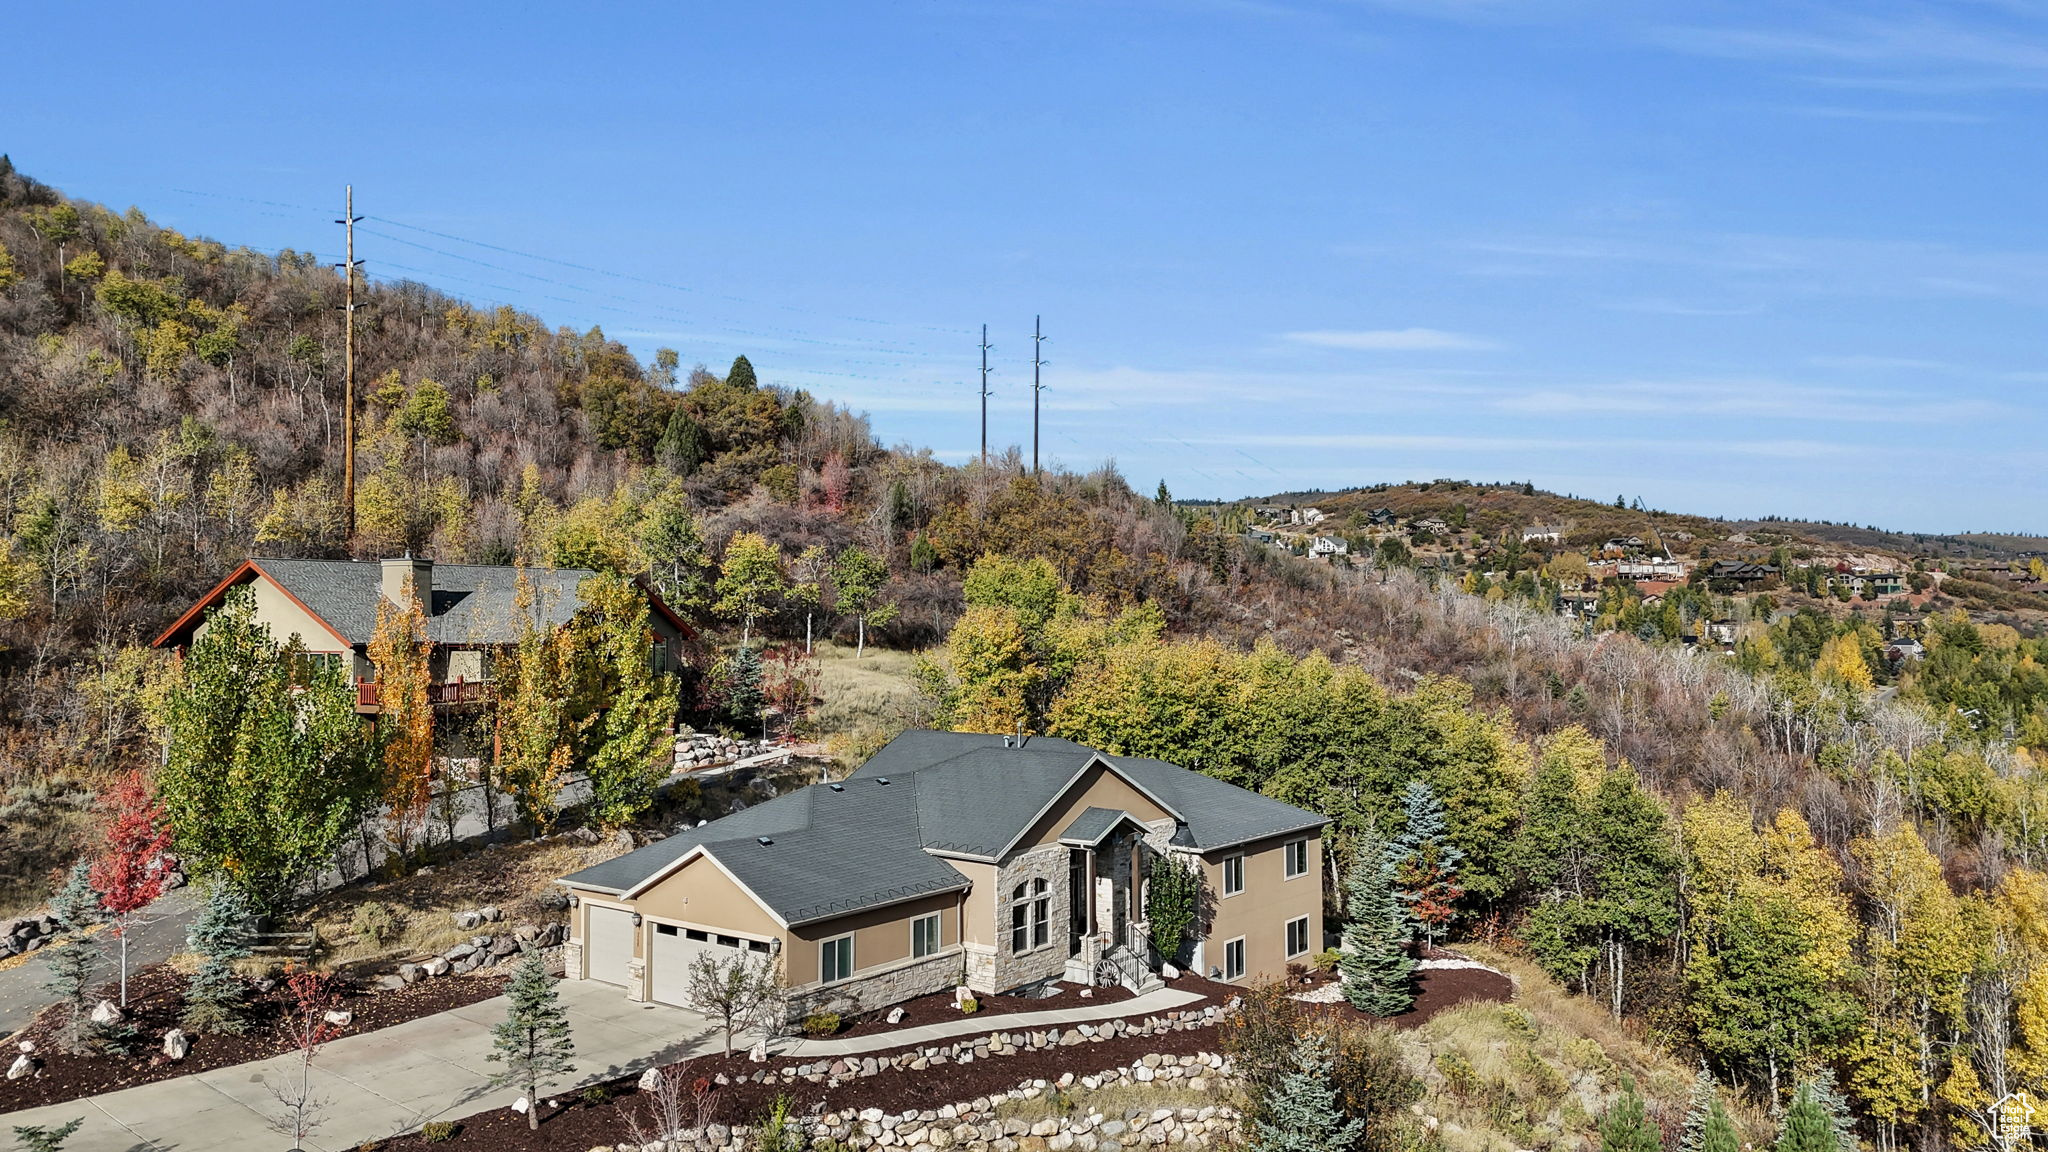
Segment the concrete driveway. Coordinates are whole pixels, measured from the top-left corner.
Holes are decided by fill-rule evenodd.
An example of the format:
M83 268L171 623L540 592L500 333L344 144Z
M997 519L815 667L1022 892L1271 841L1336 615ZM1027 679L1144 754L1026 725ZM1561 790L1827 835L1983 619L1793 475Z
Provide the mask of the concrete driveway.
M506 1000L501 997L327 1044L314 1062L313 1094L324 1101L320 1124L304 1148L337 1152L414 1128L428 1120L461 1117L512 1104L518 1091L489 1089L488 1078L503 1066L487 1062L490 1029L505 1018ZM60 1124L83 1115L86 1124L65 1145L66 1152L155 1152L289 1148L292 1140L279 1134L275 1123L285 1112L270 1086L297 1074L295 1057L279 1057L140 1086L65 1104L0 1115L0 1132L25 1124ZM721 1045L715 1029L702 1015L677 1008L628 1003L620 989L589 981L561 981L558 986L570 1015L577 1070L550 1090L558 1097L583 1085L636 1073L651 1065L685 1059Z

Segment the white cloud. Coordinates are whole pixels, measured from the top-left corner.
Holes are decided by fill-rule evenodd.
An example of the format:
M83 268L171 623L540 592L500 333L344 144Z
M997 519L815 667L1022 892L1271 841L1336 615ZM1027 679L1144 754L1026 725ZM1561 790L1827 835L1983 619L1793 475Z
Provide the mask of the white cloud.
M1477 350L1495 347L1494 342L1473 336L1436 329L1418 328L1363 330L1319 330L1288 332L1282 337L1291 342L1319 347L1368 351L1426 351Z

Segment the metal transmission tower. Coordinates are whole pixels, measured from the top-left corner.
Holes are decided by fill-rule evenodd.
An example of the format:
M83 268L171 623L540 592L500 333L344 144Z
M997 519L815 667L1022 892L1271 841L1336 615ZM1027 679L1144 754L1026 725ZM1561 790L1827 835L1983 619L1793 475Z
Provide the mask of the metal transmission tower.
M987 340L987 327L985 323L982 327L981 342L979 346L981 353L981 384L980 388L981 410L981 464L986 467L988 459L988 398L990 394L988 386L989 367L988 362L988 353L992 347Z
M343 270L345 279L345 302L342 308L345 314L344 407L342 426L344 465L343 490L344 539L353 547L355 522L355 442L353 418L356 407L353 374L355 291L356 271L360 263L353 256L353 225L363 218L353 213L352 184L345 189L345 216L336 222L345 225L345 262L336 266Z
M1040 471L1039 455L1040 395L1043 389L1040 377L1040 370L1047 362L1042 359L1042 344L1046 339L1042 334L1042 317L1034 316L1033 399L1033 474L1038 475Z

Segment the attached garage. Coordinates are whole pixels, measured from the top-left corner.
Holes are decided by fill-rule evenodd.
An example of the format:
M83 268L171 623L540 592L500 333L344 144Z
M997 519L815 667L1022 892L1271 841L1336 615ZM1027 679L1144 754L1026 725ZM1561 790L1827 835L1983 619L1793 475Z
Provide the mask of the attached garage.
M585 952L589 979L624 987L630 983L630 963L634 955L634 914L626 910L586 904L587 922L585 937Z
M766 953L769 947L766 943L666 924L656 924L651 936L650 979L649 998L656 1002L686 1007L690 966L699 954L709 953L724 961L743 951Z

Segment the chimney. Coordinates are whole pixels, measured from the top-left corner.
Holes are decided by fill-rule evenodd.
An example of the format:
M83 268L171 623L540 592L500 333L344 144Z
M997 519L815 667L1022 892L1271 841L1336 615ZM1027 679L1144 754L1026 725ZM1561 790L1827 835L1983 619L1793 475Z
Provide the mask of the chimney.
M380 560L380 589L382 598L403 607L407 579L411 581L413 595L424 608L430 608L433 585L432 578L432 561L428 559L414 559L409 552L403 557Z

